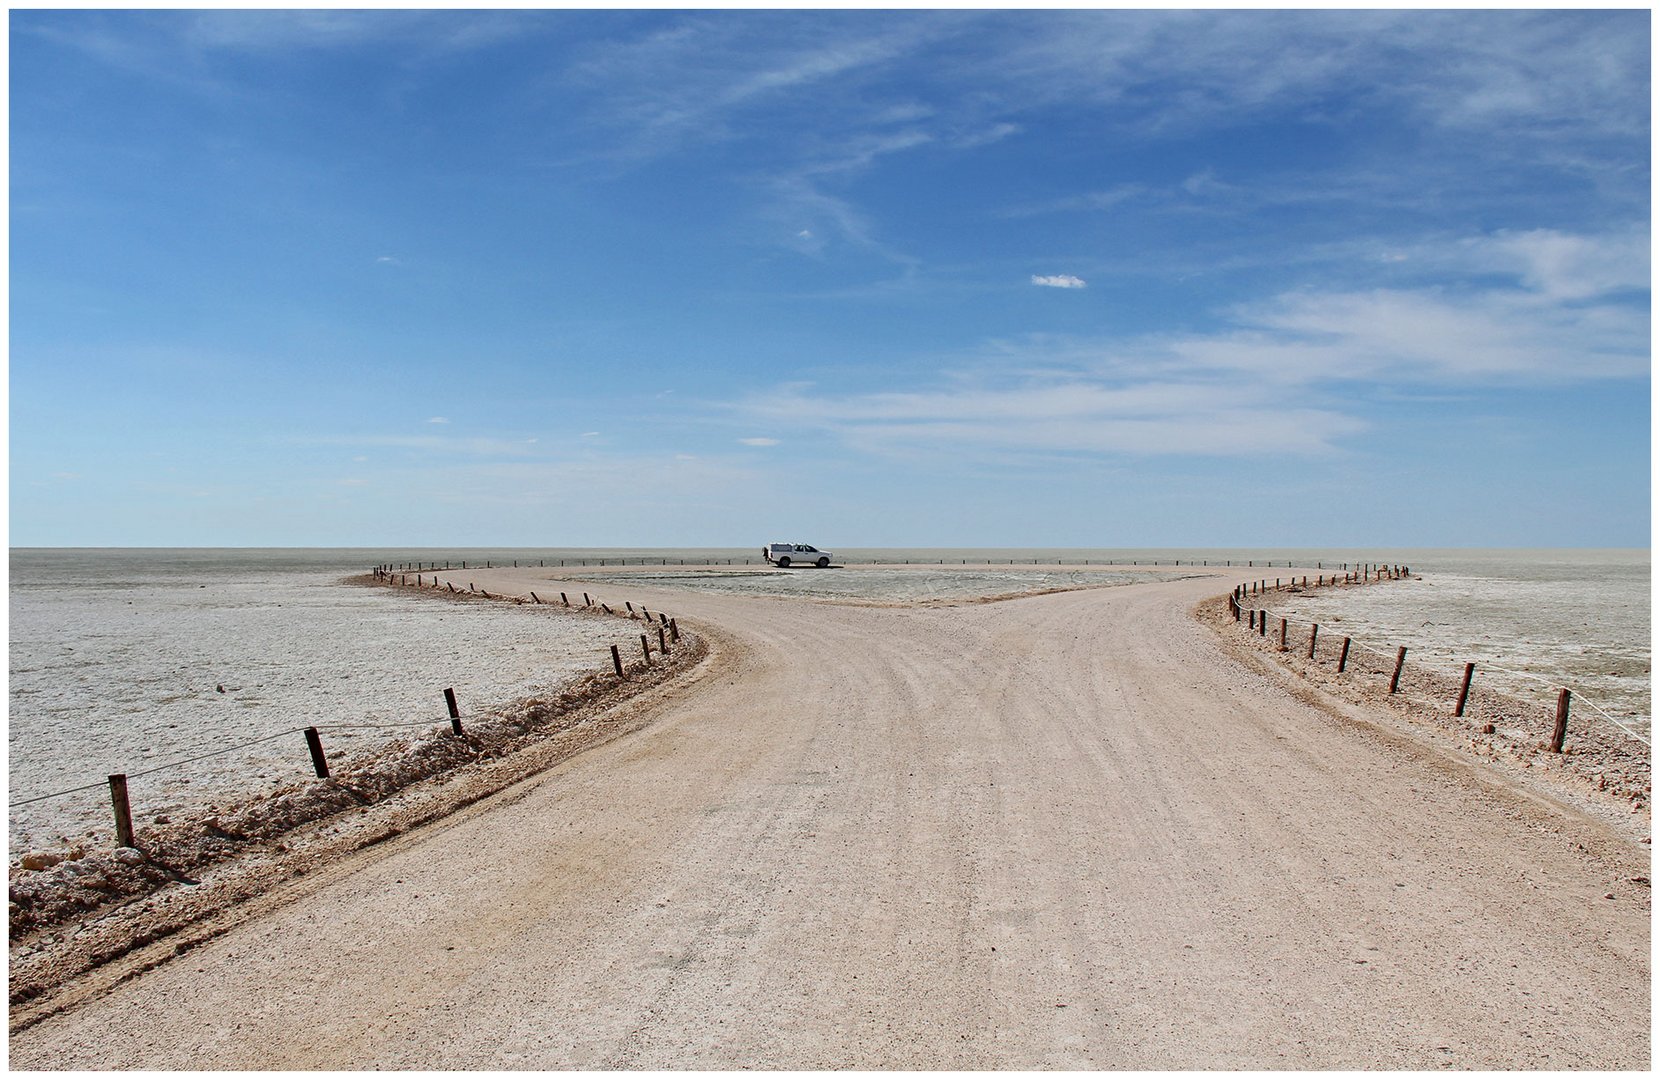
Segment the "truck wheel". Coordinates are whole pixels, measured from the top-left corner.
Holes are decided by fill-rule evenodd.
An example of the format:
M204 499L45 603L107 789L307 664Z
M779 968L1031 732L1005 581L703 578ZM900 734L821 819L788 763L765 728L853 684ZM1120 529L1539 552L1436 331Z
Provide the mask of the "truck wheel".
M789 556L782 556L778 558L776 565L782 568L787 568L790 566L791 560Z
M829 559L826 557L820 557L816 563L817 567L822 568L828 567L829 563Z

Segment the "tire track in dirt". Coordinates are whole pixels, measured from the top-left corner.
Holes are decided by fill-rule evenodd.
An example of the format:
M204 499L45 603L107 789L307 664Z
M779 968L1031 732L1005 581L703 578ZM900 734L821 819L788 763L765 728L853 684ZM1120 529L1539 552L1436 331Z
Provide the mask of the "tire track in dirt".
M645 1068L1644 1067L1648 1061L1647 894L1603 900L1608 881L1647 873L1647 855L1610 839L1607 829L1366 721L1287 692L1277 680L1229 658L1187 612L1221 580L1160 583L959 606L855 607L629 588L629 597L719 630L732 648L695 694L652 706L634 731L532 779L489 809L409 838L397 851L96 1000L12 1039L18 1067ZM533 571L494 571L477 580L494 594L542 590L551 579Z

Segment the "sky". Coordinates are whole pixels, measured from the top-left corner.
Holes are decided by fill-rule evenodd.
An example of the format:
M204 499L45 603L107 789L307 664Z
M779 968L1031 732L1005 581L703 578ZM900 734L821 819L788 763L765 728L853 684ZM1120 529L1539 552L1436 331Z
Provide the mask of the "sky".
M829 548L883 546L1648 546L1650 526L1650 16L1648 11L1085 11L19 10L10 11L9 535L12 546L750 546L791 539Z

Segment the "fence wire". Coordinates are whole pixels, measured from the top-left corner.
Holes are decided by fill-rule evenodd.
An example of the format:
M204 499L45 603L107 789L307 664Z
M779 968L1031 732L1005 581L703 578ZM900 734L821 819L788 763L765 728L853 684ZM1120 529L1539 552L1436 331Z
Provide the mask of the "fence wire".
M305 732L306 727L292 727L267 735L185 757L138 771L124 773L129 779L151 775L274 741L281 738ZM492 715L487 713L474 713L453 718L447 715L431 719L387 724L346 721L312 725L320 734L326 732L346 732L356 730L400 730L447 725L455 718L465 722L483 719ZM8 802L8 810L73 794L108 787L108 780L95 782ZM600 604L596 597L594 605Z
M1651 738L1633 730L1592 699L1585 697L1581 691L1572 687L1564 687L1563 680L1552 680L1535 674L1478 662L1477 670L1499 673L1529 680L1545 686L1570 689L1574 703L1587 706L1616 727L1645 746L1652 747ZM1257 636L1268 636L1261 628L1266 625L1265 620L1271 618L1285 620L1288 629L1294 625L1315 626L1312 621L1297 620L1264 607L1251 607L1245 602L1265 595L1270 589L1264 588L1253 597L1249 583L1241 587L1243 599L1230 595L1243 617L1253 610L1257 612L1258 626ZM1351 659L1356 650L1368 653L1391 665L1396 658L1348 635L1342 635L1350 641Z

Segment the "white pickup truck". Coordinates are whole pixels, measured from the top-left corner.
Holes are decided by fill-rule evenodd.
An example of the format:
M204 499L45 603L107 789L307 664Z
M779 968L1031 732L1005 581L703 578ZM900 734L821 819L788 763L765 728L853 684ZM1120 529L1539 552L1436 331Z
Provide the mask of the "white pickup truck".
M788 568L793 564L812 565L822 568L830 566L832 553L819 550L809 545L786 543L773 543L762 549L763 555L768 562L782 568Z

